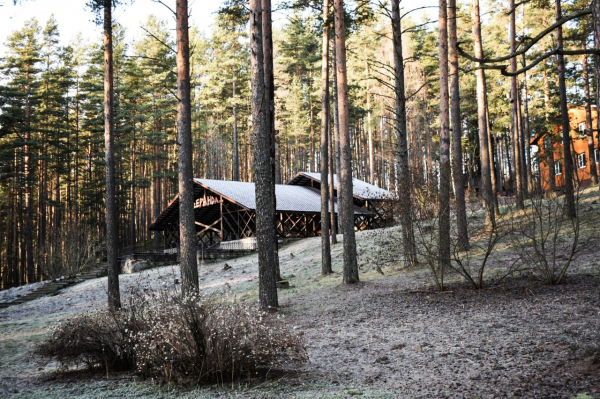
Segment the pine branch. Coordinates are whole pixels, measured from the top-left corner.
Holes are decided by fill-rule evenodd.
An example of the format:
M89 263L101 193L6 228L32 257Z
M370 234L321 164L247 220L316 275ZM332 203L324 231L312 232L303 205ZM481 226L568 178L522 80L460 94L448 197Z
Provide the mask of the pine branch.
M593 49L577 50L567 50L555 49L544 54L540 56L535 59L528 65L516 71L512 72L507 71L510 65L481 65L481 66L469 69L460 69L466 73L474 71L479 69L490 70L500 70L501 74L505 76L517 76L531 69L537 65L544 60L554 55L572 55L595 54L600 55L600 50Z
M563 25L569 21L592 13L590 9L586 9L562 18L546 29L541 32L519 51L497 58L492 59L488 58L484 58L480 59L467 53L460 47L461 43L457 43L457 48L461 56L466 58L471 61L485 64L506 61L512 58L525 53L538 42L548 34L558 27ZM499 68L491 68L494 69L501 69Z
M150 36L162 44L169 50L175 54L177 53L176 51L167 44L160 39L149 31L143 26L140 26L142 30L143 30Z

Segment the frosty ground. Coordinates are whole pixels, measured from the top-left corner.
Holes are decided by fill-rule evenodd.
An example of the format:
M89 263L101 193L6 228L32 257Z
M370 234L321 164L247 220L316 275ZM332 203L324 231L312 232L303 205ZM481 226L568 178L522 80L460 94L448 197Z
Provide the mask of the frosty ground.
M597 259L597 241L585 243L589 252L578 259L562 285L549 286L529 271L516 273L499 284L475 291L454 274L445 293L433 291L431 275L425 267L406 270L397 262L399 228L357 233L361 283L355 286L341 285L342 243L332 247L334 275L320 276L320 238L305 239L285 245L280 252L282 275L290 281L290 289L279 290L281 310L291 329L300 334L311 360L299 370L275 371L261 380L236 382L228 386L194 387L159 386L125 373L92 374L79 370L57 375L57 364L43 364L31 354L34 345L51 334L50 328L77 314L106 308L106 278L95 279L67 288L58 294L0 310L0 396L30 398L75 397L265 397L352 397L463 397L467 398L532 397L581 398L600 397L600 268ZM226 290L238 300L256 301L258 285L256 255L199 266L202 291ZM119 277L124 304L132 291L153 292L163 289L178 289L179 267L168 266ZM597 216L598 206L586 208Z

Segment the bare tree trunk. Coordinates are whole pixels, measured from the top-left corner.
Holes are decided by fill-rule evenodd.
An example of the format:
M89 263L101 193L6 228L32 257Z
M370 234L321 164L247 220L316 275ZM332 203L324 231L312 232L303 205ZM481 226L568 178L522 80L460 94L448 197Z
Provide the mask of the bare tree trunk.
M339 174L338 193L341 193L342 224L344 261L343 282L347 284L359 283L354 223L353 191L349 122L349 106L346 61L345 28L345 13L343 0L335 0L335 18L337 85L339 116L339 133L341 156L341 167Z
M576 218L576 213L573 182L573 160L571 150L570 125L567 104L564 55L558 53L557 58L557 62L559 78L560 109L561 113L563 148L563 160L565 168L565 195L567 202L567 215L572 218ZM563 43L562 26L558 26L556 31L557 49L563 49ZM560 0L556 0L556 20L562 19L562 15Z
M556 188L555 186L554 151L554 147L552 137L552 131L549 130L542 144L544 148L545 157L548 164L549 178L548 187L551 192L554 192ZM550 105L550 92L548 76L545 70L543 75L544 85L544 96L545 118L546 124L549 125L550 119L550 115L549 111ZM541 169L540 172L540 181L542 192L546 189L543 184L541 176Z
M130 237L131 245L135 247L137 238L136 237L136 214L137 210L136 197L136 156L135 152L136 148L135 127L132 131L130 171L131 180L130 195L131 206L130 213Z
M440 161L439 206L439 269L438 288L443 291L443 278L444 270L450 266L450 183L451 179L450 158L449 149L450 145L448 75L448 43L447 20L447 5L446 0L439 0L439 55L440 77Z
M339 188L340 175L341 167L339 123L339 109L338 104L337 81L337 60L336 62L337 55L335 43L335 34L334 36L333 43L332 72L332 83L334 88L332 92L333 102L332 100L333 108L333 112L334 132L335 140L334 142L335 150L332 154L335 158L335 168L336 172L338 189L337 193L338 201L338 217L336 230L340 230L343 235L343 229L341 228L343 217L343 210L341 206L341 198L342 194ZM335 31L335 19L334 21L334 33Z
M330 120L328 127L328 133L329 153L330 157L329 166L329 188L330 210L330 220L331 240L331 244L337 244L337 228L335 208L334 177L334 162L335 162L333 137L331 122ZM330 107L328 105L328 110ZM328 114L331 115L331 112Z
M275 186L277 177L278 161L276 146L274 91L273 54L272 28L271 13L271 0L262 0L262 6L263 18L262 16L264 71L265 87L265 91L268 101L268 111L265 115L269 136L270 160L272 175L273 175L271 193L274 202L273 209L273 218L274 222L273 231L274 247L275 255L274 255L276 275L276 281L282 281L280 270L278 251L278 240L276 214L276 201Z
M598 176L595 158L595 150L593 133L590 90L588 66L587 61L587 55L583 54L582 59L583 77L584 85L585 106L586 118L586 132L588 140L589 163L590 169L591 184L598 184ZM581 43L584 50L586 47L585 40Z
M106 236L108 279L108 305L111 310L119 309L121 306L119 284L119 278L120 266L118 260L118 223L116 211L115 196L114 118L113 113L113 59L112 36L112 0L104 0L104 105L106 176Z
M492 161L490 157L488 137L488 127L486 111L487 105L485 99L485 93L486 87L484 69L479 69L476 71L477 83L478 125L479 131L480 155L481 165L481 189L486 211L486 222L492 226L495 224L495 210L491 177L491 167ZM481 39L480 14L479 11L479 0L472 0L472 9L473 31L475 56L479 58L483 58L483 53Z
M27 85L25 89L28 94L25 97L25 126L23 155L24 181L25 187L24 194L25 220L24 243L25 245L23 271L25 275L27 284L35 282L35 267L33 249L33 210L32 167L33 163L31 159L32 157L30 145L31 137L31 109L30 94L31 86ZM29 70L26 74L26 80L29 80ZM45 223L45 214L43 222Z
M269 123L267 117L269 95L265 86L263 27L262 19L263 15L261 0L250 0L251 73L252 95L252 128L254 140L254 177L256 184L256 232L259 262L259 295L260 305L263 309L274 310L278 309L278 303L276 283L277 279L276 248L274 247L275 225L274 175L271 160L271 139Z
M594 29L594 45L596 50L600 52L600 0L592 0L593 29ZM596 95L597 125L597 129L600 128L600 70L600 54L596 53L594 60L595 60L595 65ZM600 146L600 137L599 139L599 148ZM599 191L600 189L600 183L599 185Z
M522 178L523 174L522 172L524 165L521 164L521 150L520 140L521 133L519 128L520 124L519 118L518 84L516 76L511 76L511 107L512 129L512 141L514 173L513 188L516 192L517 209L524 209L523 195L524 195ZM510 0L510 7L512 11L510 15L510 50L512 54L516 51L516 17L515 0ZM516 57L511 57L511 71L517 71L517 62Z
M182 280L182 290L184 294L190 294L199 290L198 270L196 260L197 247L195 225L193 167L192 137L191 130L191 109L189 63L189 41L188 4L187 0L177 0L176 4L177 56L176 54L178 96L177 119L177 126L179 150L178 166L179 170L178 177L179 199L180 243L180 264Z
M452 124L452 164L457 216L457 223L458 245L460 249L465 250L469 248L469 239L466 212L463 169L462 135L461 126L460 98L459 85L459 71L457 41L457 17L456 0L448 0L448 16L450 63L451 94L452 104L451 108Z
M329 0L323 0L323 19L322 66L322 89L321 136L321 232L322 254L322 275L332 274L330 241L329 232L329 198L328 173L329 171L328 134L330 122L329 117L330 113L329 106L329 27L328 23L329 11Z
M239 170L239 149L238 140L237 117L236 92L236 74L234 69L233 73L232 84L232 97L233 103L232 107L233 121L233 181L240 181Z
M369 84L370 68L367 57L365 60L365 66L367 74L366 101L367 99L367 129L368 135L369 169L369 181L371 184L375 184L374 169L375 169L374 164L373 136L372 131L371 108L369 88ZM365 44L365 52L367 52L367 47Z
M401 23L400 19L399 0L392 0L392 21L393 39L395 86L394 86L396 105L395 112L398 155L398 173L399 183L402 187L400 194L400 217L403 230L403 249L406 266L411 267L417 264L414 230L412 218L412 177L408 160L408 150L406 118L406 103L404 73L404 63L402 51Z

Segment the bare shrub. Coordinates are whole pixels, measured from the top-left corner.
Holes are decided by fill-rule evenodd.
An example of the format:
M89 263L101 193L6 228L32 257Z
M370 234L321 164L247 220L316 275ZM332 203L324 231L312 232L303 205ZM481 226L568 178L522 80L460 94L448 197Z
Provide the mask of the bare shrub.
M51 338L39 344L36 348L36 354L46 358L52 358L58 361L63 369L73 366L85 365L90 368L99 367L116 370L131 369L135 363L133 351L125 333L128 329L128 315L124 313L99 312L99 313L80 315L68 320L55 329Z
M166 383L221 383L242 377L253 375L263 369L280 368L307 360L305 349L297 336L291 333L277 316L262 312L246 304L224 302L215 298L196 296L182 297L163 294L155 296L150 300L141 295L135 295L129 306L117 313L102 312L90 315L79 316L65 323L55 330L52 338L38 346L36 353L44 357L57 359L63 366L83 364L94 367L121 368L138 371L144 378L155 378Z
M553 195L543 196L540 190L531 194L525 204L525 209L521 211L513 210L510 225L512 245L519 252L522 265L529 267L543 278L550 284L559 284L578 254L578 245L580 237L580 229L579 206L580 192L577 188L575 195L576 218L569 218L567 211L566 195Z
M451 258L449 262L441 262L439 242L439 218L440 212L437 199L437 188L427 187L415 190L418 192L412 197L418 201L416 205L415 232L419 260L430 268L436 289L443 291L445 287L445 278L448 271L447 268L455 272L476 289L480 289L484 287L486 271L492 257L497 251L497 246L506 235L506 224L502 215L497 216L495 225L487 225L485 217L485 211L479 203L469 203L467 210L467 226L469 233L469 244L466 250L457 234L457 224L456 207L451 205L450 214L450 222L451 226L450 235ZM507 275L499 276L500 280ZM510 267L508 273L513 271Z

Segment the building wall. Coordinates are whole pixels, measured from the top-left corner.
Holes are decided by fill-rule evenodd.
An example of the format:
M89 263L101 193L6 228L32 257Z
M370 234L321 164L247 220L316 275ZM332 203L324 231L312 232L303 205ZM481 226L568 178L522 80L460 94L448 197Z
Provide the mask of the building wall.
M569 115L571 131L571 138L574 170L577 172L577 177L580 183L584 186L590 183L590 156L596 156L596 163L598 160L598 155L590 154L588 143L588 139L584 132L580 132L580 128L585 128L585 120L585 109L583 107L569 109ZM565 183L565 175L563 155L562 135L561 126L555 126L552 136L560 142L554 143L554 154L553 158L555 163L560 165L560 174L555 176L555 185L557 189L563 187ZM543 188L546 190L550 189L549 179L550 177L548 161L542 160L540 163L540 175ZM546 137L544 135L535 139L536 144L540 147L541 160L546 157L543 144ZM592 125L593 129L597 130L597 112L595 107L592 107ZM598 134L595 130L593 134L594 140L594 148L598 149ZM578 156L585 159L585 166L581 167L578 161ZM597 164L597 171L599 170Z

